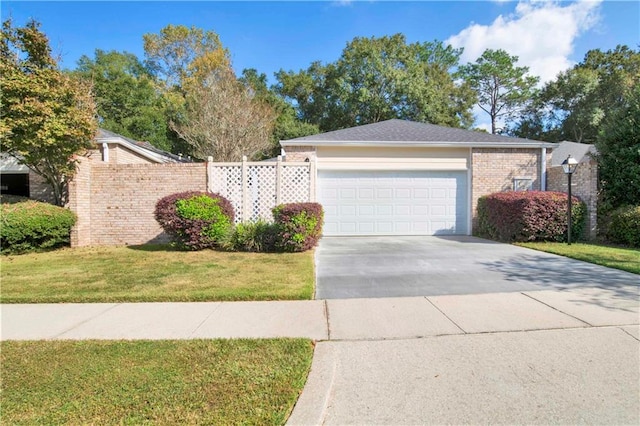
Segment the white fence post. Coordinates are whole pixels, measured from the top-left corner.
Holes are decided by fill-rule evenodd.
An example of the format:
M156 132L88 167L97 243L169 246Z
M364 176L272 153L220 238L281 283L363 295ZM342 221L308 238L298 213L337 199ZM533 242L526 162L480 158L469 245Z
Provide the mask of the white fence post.
M280 205L282 202L282 156L278 154L276 165L276 183L275 187L276 191L276 206Z
M208 155L207 160L207 191L210 192L214 192L213 189L214 185L213 180L213 157Z
M313 154L309 164L309 202L316 202L316 173L317 175L316 166L316 158Z
M241 189L242 197L242 208L243 212L242 216L242 220L246 222L250 219L249 193L248 182L248 172L247 157L243 155L242 160L242 191Z

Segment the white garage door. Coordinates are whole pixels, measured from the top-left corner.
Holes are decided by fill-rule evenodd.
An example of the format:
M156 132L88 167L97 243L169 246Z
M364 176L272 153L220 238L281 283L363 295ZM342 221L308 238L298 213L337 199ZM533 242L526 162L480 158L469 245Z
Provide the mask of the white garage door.
M467 172L413 171L318 171L318 197L325 210L324 235L330 236L341 235L432 235L467 234Z

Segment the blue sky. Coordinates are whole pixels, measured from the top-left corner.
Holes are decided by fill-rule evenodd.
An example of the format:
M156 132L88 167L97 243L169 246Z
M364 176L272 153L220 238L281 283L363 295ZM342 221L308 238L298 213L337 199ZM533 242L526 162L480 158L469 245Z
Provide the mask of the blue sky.
M305 68L314 60L328 62L336 60L348 41L357 36L366 37L404 33L409 42L440 40L465 48L464 61L473 61L487 48L502 48L520 57L520 64L529 66L532 73L549 80L562 70L581 60L590 48L610 49L621 43L637 49L640 42L640 1L595 1L574 2L530 1L433 1L411 2L356 1L260 2L116 2L112 1L76 2L46 2L2 1L2 19L12 17L15 25L23 25L29 17L38 20L49 37L55 54L60 54L64 68L74 68L80 55L93 56L94 49L128 51L143 59L142 34L155 33L168 24L194 26L218 33L223 44L230 50L234 67L238 73L244 68L255 68L265 73L273 83L273 73L280 69L297 70Z

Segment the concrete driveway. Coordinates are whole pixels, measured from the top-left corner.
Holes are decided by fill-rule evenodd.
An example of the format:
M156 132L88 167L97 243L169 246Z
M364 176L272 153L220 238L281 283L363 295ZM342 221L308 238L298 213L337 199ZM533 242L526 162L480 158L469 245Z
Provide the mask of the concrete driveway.
M514 292L572 288L577 287L603 287L611 288L640 284L640 279L637 275L537 251L468 236L434 237L326 237L322 238L316 251L316 299L329 299L395 297Z

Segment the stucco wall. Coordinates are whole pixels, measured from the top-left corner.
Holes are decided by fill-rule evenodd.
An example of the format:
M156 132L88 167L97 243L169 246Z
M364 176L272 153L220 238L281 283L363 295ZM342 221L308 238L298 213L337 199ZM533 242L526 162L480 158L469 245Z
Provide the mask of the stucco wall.
M470 148L445 148L379 147L317 147L317 164L318 170L433 170L462 171L468 169Z

